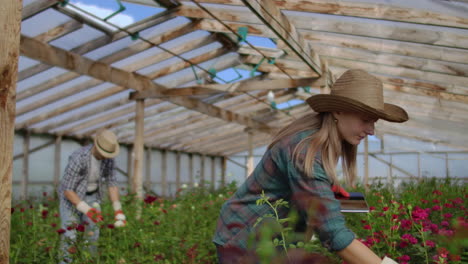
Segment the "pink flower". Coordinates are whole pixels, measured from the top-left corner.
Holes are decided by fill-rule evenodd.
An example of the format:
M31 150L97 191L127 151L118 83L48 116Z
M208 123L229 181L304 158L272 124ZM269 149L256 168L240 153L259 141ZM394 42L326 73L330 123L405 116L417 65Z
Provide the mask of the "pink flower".
M427 219L429 215L426 209L423 209L416 206L412 213L412 218L413 216L414 221L419 221Z
M369 212L371 212L375 210L375 207L374 206L370 206L369 208Z
M418 243L417 239L410 234L406 234L402 235L402 240L406 240L408 242L412 244L416 244Z
M431 193L434 194L439 195L439 196L443 194L442 192L438 190L435 190Z
M449 219L453 217L454 216L450 213L447 213L443 215L444 219Z
M432 207L432 210L435 211L441 211L441 206L437 205L436 205Z
M433 203L438 204L441 202L437 199L433 199Z
M383 211L386 212L384 211L388 211L389 207L383 207Z
M446 229L442 229L440 230L439 230L438 234L444 236L451 236L455 233L454 232L453 230Z
M370 230L372 229L371 225L367 225L369 224L365 225L364 224L363 229Z
M427 204L429 201L421 198L420 200L423 204Z
M399 228L399 226L397 225L395 225L391 227L391 230L398 230Z
M433 248L435 247L435 242L431 241L432 240L428 240L424 243L424 247L425 246Z
M448 227L449 225L448 221L444 221L446 220L442 221L441 222L441 226L443 226Z
M445 203L444 206L444 207L449 208L454 208L453 204L449 203Z
M85 230L85 229L84 225L80 224L76 227L76 230L80 232L84 232Z
M412 258L409 257L411 256L405 255L395 258L398 260L407 262L408 261Z
M412 224L411 220L406 219L402 219L401 222L401 228L405 230L410 230L412 226Z

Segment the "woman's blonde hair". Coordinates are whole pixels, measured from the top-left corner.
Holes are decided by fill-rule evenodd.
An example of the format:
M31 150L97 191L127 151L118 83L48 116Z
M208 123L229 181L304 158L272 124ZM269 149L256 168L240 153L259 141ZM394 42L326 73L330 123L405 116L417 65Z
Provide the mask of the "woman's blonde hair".
M309 177L313 177L313 166L317 152L321 150L322 163L326 173L334 184L338 184L336 172L336 164L341 156L342 162L343 172L347 183L353 185L356 178L356 163L357 147L345 141L340 140L338 129L336 123L332 114L328 112L323 113L317 113L309 114L301 118L294 121L290 124L279 131L268 148L270 148L284 137L309 130L318 130L318 131L300 141L295 148L292 155L293 161ZM298 156L305 151L305 157L303 160Z

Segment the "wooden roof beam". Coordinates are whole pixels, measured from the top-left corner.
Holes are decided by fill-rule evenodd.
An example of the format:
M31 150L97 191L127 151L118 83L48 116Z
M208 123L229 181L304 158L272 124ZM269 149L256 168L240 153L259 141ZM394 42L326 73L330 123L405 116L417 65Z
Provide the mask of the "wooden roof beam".
M314 83L324 83L320 78L303 78L299 79L286 79L264 80L248 80L225 84L211 84L201 85L172 89L165 91L164 94L155 94L152 92L135 92L130 95L131 100L156 97L175 96L186 96L202 94L209 94L226 92L231 93L239 93L260 90L271 90L293 88L304 86L311 86L316 84Z
M22 20L25 20L53 6L59 2L61 1L59 0L36 0L26 6L22 9Z
M21 35L21 45L20 49L22 53L31 58L50 64L90 76L119 85L142 91L151 89L156 90L164 90L168 88L157 84L146 77L139 74L129 72L95 61L80 56L72 53L46 44ZM169 98L171 102L202 113L231 122L235 122L270 134L270 128L263 124L246 117L203 102L192 98Z
M323 75L322 68L322 63L318 54L310 47L309 43L305 41L301 34L276 5L275 1L271 0L262 0L261 4L255 0L242 0L243 3L266 25L276 34L278 38L282 40L292 51L314 71L320 76Z
M402 41L413 43L421 43L447 47L452 47L468 49L468 37L465 33L449 31L442 31L427 27L422 28L409 25L398 25L378 24L367 21L359 21L353 22L340 20L333 17L325 20L323 17L313 17L296 14L292 14L287 16L291 23L294 24L301 34L301 30L323 31L327 32L369 37ZM263 23L244 10L237 10L210 7L209 11L222 21L236 22L246 24L262 25ZM177 12L178 15L194 18L203 18L209 19L213 18L198 8L198 7L182 5Z
M94 39L70 50L71 52L79 54L84 54L86 53L104 46L114 41L116 41L129 36L126 32L119 31L117 33L109 35L105 35L96 39ZM168 20L173 18L173 15L168 16L167 14L165 15L157 14L159 15L147 21L141 21L127 28L128 32L134 33L164 22ZM53 66L46 64L41 63L22 70L18 75L18 81L22 80L39 73L51 68ZM160 35L160 40L154 39L156 45L163 42L168 40L166 39L176 31L179 30L183 31L183 28L188 27L188 29L194 26L189 24L177 27L173 30L168 31Z
M465 17L460 17L422 9L404 7L400 7L393 5L374 3L339 1L319 0L274 0L275 4L282 10L286 10L344 16L367 18L381 20L385 20L420 24L424 24L448 27L463 28L468 29L468 19ZM196 0L201 3L209 3L231 5L243 5L242 0ZM188 1L180 1L183 3Z

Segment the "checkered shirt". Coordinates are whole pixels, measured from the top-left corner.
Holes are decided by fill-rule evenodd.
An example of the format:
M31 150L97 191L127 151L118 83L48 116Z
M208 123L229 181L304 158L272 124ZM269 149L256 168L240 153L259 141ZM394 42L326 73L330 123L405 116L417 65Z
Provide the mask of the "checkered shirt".
M260 198L263 190L270 199L270 203L279 199L284 199L297 209L305 222L307 218L307 211L300 202L312 197L319 198L324 209L314 213L318 224L315 230L322 244L331 251L338 251L347 247L355 237L354 233L345 226L345 220L340 211L340 204L331 189L332 183L326 174L321 161L320 152L316 156L314 164L314 177L310 178L292 161L292 154L297 144L303 139L315 132L310 130L285 137L268 149L254 171L238 189L229 200L225 202L221 209L220 216L218 220L213 242L219 245L240 247L238 248L247 249L247 243L250 233L255 232L254 225L258 217L274 213L267 204L256 205L256 201ZM287 217L290 209L284 207L279 210L280 219ZM301 152L300 158L304 158L306 149Z
M91 164L91 152L93 145L84 146L71 154L58 190L58 193L61 205L77 213L78 212L69 200L64 196L64 191L69 190L73 191L78 195L81 200L83 200L86 194L87 187ZM99 172L98 189L98 200L101 200L103 187L106 183L107 186L117 186L116 176L115 175L115 163L114 159L105 159L102 160Z

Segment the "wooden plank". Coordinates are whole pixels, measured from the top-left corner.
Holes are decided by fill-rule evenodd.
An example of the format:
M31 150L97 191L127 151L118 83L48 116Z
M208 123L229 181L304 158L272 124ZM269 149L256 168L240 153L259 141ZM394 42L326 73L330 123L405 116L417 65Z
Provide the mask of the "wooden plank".
M253 166L254 166L253 155L253 133L252 131L248 131L247 134L247 142L248 154L246 162L246 178L250 176L252 173L254 169Z
M135 107L136 105L135 111L136 113L135 126L134 154L133 163L134 172L131 180L133 181L132 188L133 186L132 193L136 195L137 198L141 200L143 199L142 176L144 161L143 157L144 149L144 140L143 136L144 126L143 120L144 116L144 100L136 100Z
M151 92L136 92L130 95L131 99L149 98L153 97L176 96L185 96L203 94L208 94L224 92L235 93L247 92L257 90L270 90L292 88L303 86L315 86L315 83L323 81L318 78L301 78L299 79L291 79L259 80L249 80L226 84L213 84L199 85L167 90L162 95Z
M145 181L144 186L145 186L147 190L152 190L151 172L152 154L152 148L148 147L146 150L145 171Z
M81 74L85 74L99 79L141 91L146 90L164 90L168 88L157 84L150 79L139 74L126 71L98 62L86 58L46 44L24 36L21 36L21 52L29 57L70 70L74 70ZM169 98L171 102L202 113L231 122L237 122L243 125L268 133L270 132L270 128L261 123L255 121L251 119L209 104L203 102L199 100L190 98Z
M25 20L33 16L38 13L39 13L52 6L53 6L60 1L58 0L35 0L30 4L24 7L22 11L22 20Z
M315 49L321 56L351 60L356 61L361 61L398 67L406 68L424 71L441 73L450 75L468 77L468 64L462 63L445 62L437 60L432 60L412 57L382 53L369 52L352 48L347 48L328 45L318 44L314 45Z
M211 181L210 188L213 192L215 190L216 184L216 180L215 169L216 161L214 156L211 156Z
M414 8L400 7L393 5L373 3L321 0L274 0L275 4L282 10L286 10L345 16L358 17L411 23L433 25L460 28L468 28L468 19L465 17L461 17L453 15L421 9ZM242 0L199 0L196 2L205 3L210 3L230 5L243 5ZM188 1L180 1L183 3L188 3Z
M47 142L43 144L37 146L31 149L29 149L29 154L31 154L38 151L50 146L54 144L55 142L55 140L53 140L48 142ZM19 154L18 154L13 157L13 160L16 160L24 157L25 153L24 152Z
M93 115L99 113L105 112L111 109L116 108L130 102L126 97L121 99L112 101L103 105L98 106L95 108L85 110L60 120L56 120L49 122L43 126L31 129L34 133L49 133L54 130L60 127L80 120Z
M61 146L62 138L61 136L57 136L55 140L54 159L54 175L53 182L54 188L57 188L58 187L61 171Z
M63 90L46 97L37 100L29 104L27 104L20 108L17 108L16 113L17 116L39 109L39 108L50 104L61 99L74 95L103 83L102 81L94 79L86 81L69 88Z
M128 179L127 180L129 188L127 189L133 190L134 188L133 183L134 185L134 183L131 178L131 175L133 175L132 169L133 165L133 159L132 155L134 147L133 145L128 145L127 150L127 175Z
M181 168L181 164L180 162L181 158L181 154L180 152L176 152L176 165L175 163L176 169L176 193L181 187L181 178L180 180L181 174L180 175Z
M202 154L200 158L200 185L202 188L205 187L205 179L206 181L205 174L205 158L206 158L204 154Z
M261 4L255 0L243 0L242 2L258 17L277 35L277 37L285 42L291 50L314 71L320 76L322 73L320 58L309 45L295 27L276 5L273 0L262 0Z
M359 36L355 36L347 34L317 31L303 30L299 30L303 37L310 42L312 46L319 44L336 46L341 47L345 47L373 52L386 53L444 61L459 63L465 63L468 59L468 54L462 49L438 46L427 44L414 43L392 40ZM237 31L239 27L247 27L250 35L271 38L275 37L265 25L238 23L234 22L224 22L231 28ZM202 19L198 25L199 29L215 32L230 33L224 26L211 19ZM269 56L277 58L284 55L284 51L277 49L268 50L263 48L262 52L269 52ZM282 54L277 53L282 51Z
M28 197L28 192L29 172L29 153L30 137L30 133L28 132L24 134L23 141L23 156L22 173L21 188L21 192L20 199L25 201Z
M330 67L335 67L361 69L367 71L371 73L377 73L404 77L412 79L426 80L430 80L433 82L448 84L452 84L462 86L466 86L468 79L467 77L444 74L411 69L401 67L389 66L380 64L358 61L354 61L342 59L334 58L328 58L328 60Z
M468 36L460 31L443 31L428 27L405 25L391 25L383 23L379 24L363 19L354 21L339 19L332 17L328 19L323 19L323 17L304 15L298 13L288 15L289 22L294 24L299 31L304 30L329 32L352 35L395 40L413 43L422 43L440 46L461 48L465 49L468 48ZM208 9L218 18L223 21L239 22L243 23L261 25L259 19L250 15L246 10L236 8L235 10L216 7ZM193 6L182 6L177 12L178 15L194 18L205 18L210 19L213 18L198 8Z
M226 185L226 178L227 162L227 158L224 156L222 156L221 173L221 187L227 186Z
M190 187L194 187L194 183L193 166L193 154L191 153L189 153L189 185Z
M162 150L161 153L161 185L162 193L161 193L163 197L167 197L168 194L167 191L168 186L167 181L167 154L165 150Z
M74 48L70 51L77 54L84 54L91 51L102 47L114 41L119 40L128 36L129 35L125 32L120 31L114 34L107 34L103 36L85 43ZM157 24L162 23L172 18L173 14L168 15L165 11L157 15L144 20L137 22L127 29L128 32L133 33L141 31L145 29L153 26ZM21 71L18 76L19 81L51 68L54 66L46 64L40 63L42 64L35 65ZM156 40L155 44L160 44L165 38L167 42L167 37L163 36L170 36L173 32L170 30L163 33L160 38L159 42ZM181 28L177 27L174 29L177 30Z
M45 42L49 42L81 28L82 28L83 25L76 21L73 20L66 22L50 30L35 37L34 38L39 41Z
M13 0L2 1L0 12L0 25L2 25L2 36L0 40L0 77L0 147L0 178L1 182L0 187L0 234L0 263L8 264L10 256L10 247L11 207L13 159L12 161L14 141L15 107L16 83L18 70L19 48L19 34L21 30L21 20L22 2Z

